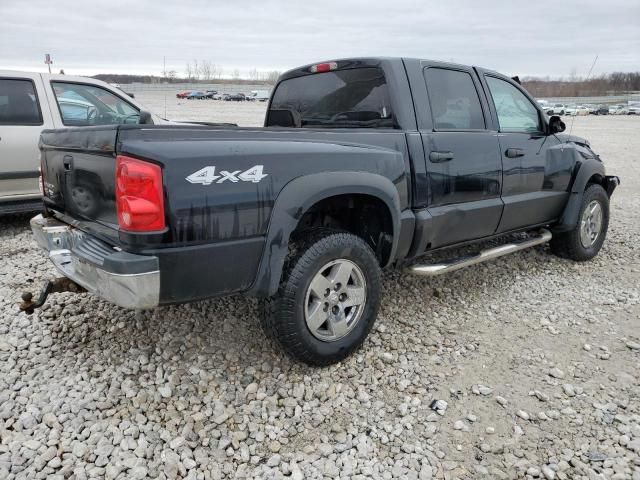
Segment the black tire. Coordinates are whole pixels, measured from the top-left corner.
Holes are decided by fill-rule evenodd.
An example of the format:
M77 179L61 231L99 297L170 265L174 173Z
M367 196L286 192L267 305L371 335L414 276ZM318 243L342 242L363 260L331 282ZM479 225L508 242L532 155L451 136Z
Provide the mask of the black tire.
M265 301L262 324L266 334L278 344L289 356L310 366L327 366L345 359L361 346L374 324L379 306L380 290L380 267L373 251L360 237L342 231L322 228L305 231L292 241L289 255L286 260L280 285L275 296ZM357 266L358 275L362 275L364 279L365 300L351 328L343 337L328 341L320 339L309 328L305 319L305 312L309 307L311 286L311 282L324 272L328 263L346 261ZM330 328L330 320L327 320L326 329Z
M584 193L576 227L573 230L554 235L550 243L551 251L558 256L571 259L575 261L586 261L591 259L597 255L601 248L604 242L608 228L609 218L609 198L606 192L602 186L598 184L589 184ZM581 239L581 232L583 215L588 206L593 204L593 202L597 202L602 210L602 217L600 229L594 242L590 245L586 246Z

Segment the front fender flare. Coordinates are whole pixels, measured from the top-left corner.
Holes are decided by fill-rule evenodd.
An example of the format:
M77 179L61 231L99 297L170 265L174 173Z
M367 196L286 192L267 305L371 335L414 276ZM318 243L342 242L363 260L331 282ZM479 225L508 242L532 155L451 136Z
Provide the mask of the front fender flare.
M397 247L400 228L401 205L397 188L387 177L367 172L346 172L327 172L312 174L296 178L284 186L276 200L271 217L263 251L255 281L247 293L259 296L272 296L277 291L289 245L289 239L305 212L319 201L333 196L345 194L367 194L378 198L386 204L391 214L393 227L393 241L388 263L393 260Z
M568 201L557 225L553 227L553 232L562 232L572 230L577 225L584 192L590 179L595 175L600 176L602 180L606 179L604 166L600 161L593 159L589 159L576 164L576 171L572 184Z

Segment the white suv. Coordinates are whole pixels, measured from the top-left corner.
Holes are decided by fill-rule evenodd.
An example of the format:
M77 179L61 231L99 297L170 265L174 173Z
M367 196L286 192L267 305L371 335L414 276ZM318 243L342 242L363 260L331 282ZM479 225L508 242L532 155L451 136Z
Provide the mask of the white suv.
M142 106L119 89L101 81L89 78L14 71L0 71L0 214L40 209L40 189L38 184L40 157L38 145L40 133L45 129L113 124L140 123ZM148 123L166 123L162 118L143 113L143 122Z

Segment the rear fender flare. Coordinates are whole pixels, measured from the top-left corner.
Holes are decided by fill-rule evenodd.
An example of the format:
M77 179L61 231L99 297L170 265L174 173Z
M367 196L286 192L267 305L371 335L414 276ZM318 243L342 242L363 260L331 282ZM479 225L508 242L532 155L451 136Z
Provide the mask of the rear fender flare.
M603 165L600 161L593 159L588 159L577 164L575 173L568 201L565 207L559 222L552 230L559 232L572 230L577 225L584 192L590 179L595 175L599 175L604 181L605 177L605 170Z
M393 227L393 242L388 264L395 258L400 228L400 213L401 209L398 191L393 183L387 177L367 172L324 172L299 177L286 184L276 199L268 230L262 255L255 281L248 293L258 296L271 296L276 293L282 273L285 258L288 252L289 239L305 212L319 201L334 196L346 194L367 194L378 198L386 204L391 214Z

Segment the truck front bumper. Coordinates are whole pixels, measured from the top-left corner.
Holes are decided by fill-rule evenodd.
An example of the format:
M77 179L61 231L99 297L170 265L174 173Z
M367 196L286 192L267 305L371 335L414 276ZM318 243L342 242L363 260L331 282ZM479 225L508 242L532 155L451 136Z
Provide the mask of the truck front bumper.
M611 197L612 193L616 189L619 184L620 186L620 181L619 177L615 176L606 176L605 179L604 183L604 187L609 197Z
M31 227L37 243L48 252L49 258L60 273L99 297L125 308L138 309L152 308L159 304L160 292L160 274L158 258L154 256L137 255L121 251L70 225L61 222L53 218L46 218L39 215L31 219Z

